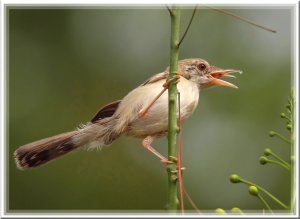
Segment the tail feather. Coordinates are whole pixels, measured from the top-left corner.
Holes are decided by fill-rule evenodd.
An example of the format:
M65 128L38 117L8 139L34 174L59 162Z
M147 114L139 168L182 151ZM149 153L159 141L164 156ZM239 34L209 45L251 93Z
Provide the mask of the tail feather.
M40 165L44 164L50 161L79 147L81 145L75 145L70 139L78 133L78 131L72 131L65 133L61 134L44 139L27 144L20 147L14 152L14 155L17 166L20 169L24 169L32 167L36 167Z
M106 118L96 123L89 123L81 127L77 130L57 135L37 141L24 145L18 148L14 153L16 164L19 169L25 169L39 166L48 162L75 149L85 145L92 149L105 145L109 145L113 141L121 135L121 133L117 133L111 128L115 125L115 120L111 120L110 118Z

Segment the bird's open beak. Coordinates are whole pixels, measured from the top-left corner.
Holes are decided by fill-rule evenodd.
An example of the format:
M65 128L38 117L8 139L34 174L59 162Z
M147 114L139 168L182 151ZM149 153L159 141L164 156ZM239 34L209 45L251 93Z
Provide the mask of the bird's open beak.
M223 69L217 68L215 67L209 75L213 78L212 79L209 83L209 86L224 86L232 88L238 88L237 86L231 83L220 79L220 78L225 77L231 77L235 78L235 76L231 74L236 73L242 73L242 71L233 69Z

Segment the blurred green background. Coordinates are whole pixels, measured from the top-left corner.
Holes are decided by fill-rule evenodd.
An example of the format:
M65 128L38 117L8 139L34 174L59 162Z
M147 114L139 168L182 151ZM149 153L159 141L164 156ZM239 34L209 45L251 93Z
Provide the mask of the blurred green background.
M141 140L124 137L117 139L111 146L92 152L80 149L42 167L25 171L17 170L12 154L16 148L26 143L74 129L80 124L89 121L101 106L121 98L152 75L163 71L169 65L170 19L165 7L116 7L56 8L10 7L7 11L7 50L8 58L7 87L7 142L8 152L7 207L10 212L22 212L68 210L107 211L122 210L149 212L165 210L167 197L167 177L165 168L156 157L142 147ZM257 23L278 30L275 34L256 28L224 14L200 7L180 50L180 59L200 57L219 67L241 69L244 73L231 81L239 86L238 90L219 87L208 89L201 93L199 105L193 116L183 126L183 154L185 186L201 210L238 207L244 210L262 210L262 205L257 199L249 195L247 186L230 183L229 176L234 173L263 186L285 202L289 203L289 173L282 168L272 165L261 166L257 160L268 146L285 158L289 159L289 147L279 140L269 137L268 133L271 129L287 134L284 123L279 114L284 111L293 81L293 9L286 7L223 7L229 11L245 17ZM192 13L191 9L186 8L182 11L181 32L185 29ZM167 154L167 141L164 137L153 144L163 154ZM269 202L273 209L280 209L279 205ZM186 202L186 209L193 208Z

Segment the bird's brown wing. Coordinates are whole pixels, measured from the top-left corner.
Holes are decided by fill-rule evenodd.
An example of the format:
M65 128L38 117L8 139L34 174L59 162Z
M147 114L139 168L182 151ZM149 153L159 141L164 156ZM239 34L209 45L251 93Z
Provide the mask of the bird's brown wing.
M153 76L146 81L142 84L139 86L144 86L148 84L150 84L156 82L160 80L167 79L167 78L169 74L168 72L161 72L163 73L159 73Z
M92 124L93 123L97 122L105 118L111 117L114 114L118 107L121 101L122 100L118 100L108 104L101 108L98 112L91 120ZM140 86L144 86L158 81L167 79L168 75L168 72L163 72L155 75L148 79L147 81L140 85Z
M110 117L114 114L118 107L121 101L122 100L119 100L115 101L106 105L100 109L96 115L91 119L91 122L94 123L105 118Z

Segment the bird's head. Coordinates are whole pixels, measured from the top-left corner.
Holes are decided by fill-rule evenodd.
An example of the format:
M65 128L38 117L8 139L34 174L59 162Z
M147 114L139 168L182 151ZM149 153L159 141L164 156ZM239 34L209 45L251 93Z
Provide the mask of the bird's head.
M196 83L199 87L201 89L214 86L224 86L232 88L238 88L238 87L231 83L220 79L220 78L225 77L235 77L232 73L242 73L242 71L233 69L224 69L210 65L206 60L200 59L194 58L196 59L186 59L179 61L178 72L184 77Z

